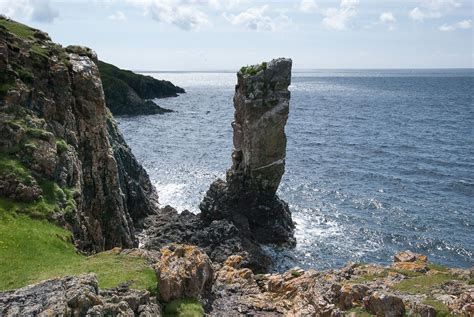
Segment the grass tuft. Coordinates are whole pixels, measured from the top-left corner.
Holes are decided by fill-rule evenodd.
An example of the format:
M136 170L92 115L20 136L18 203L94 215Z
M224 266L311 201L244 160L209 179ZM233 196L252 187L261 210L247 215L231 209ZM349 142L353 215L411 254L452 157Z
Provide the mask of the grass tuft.
M199 317L204 316L204 310L200 302L196 300L192 299L182 299L180 300L175 300L166 305L164 309L163 317Z

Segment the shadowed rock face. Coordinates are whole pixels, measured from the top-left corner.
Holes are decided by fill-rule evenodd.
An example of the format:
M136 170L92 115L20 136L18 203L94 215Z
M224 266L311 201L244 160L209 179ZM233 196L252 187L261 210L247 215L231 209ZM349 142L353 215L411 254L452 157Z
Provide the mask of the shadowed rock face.
M237 75L238 81L234 98L235 119L232 125L234 131L233 136L234 149L232 155L233 166L227 171L226 181L218 180L212 184L200 206L202 219L208 221L227 219L231 221L242 231L261 243L280 243L293 242L293 224L287 204L275 195L284 172L286 149L286 137L284 128L288 118L290 93L288 89L291 78L291 59L279 58L267 63L242 68Z

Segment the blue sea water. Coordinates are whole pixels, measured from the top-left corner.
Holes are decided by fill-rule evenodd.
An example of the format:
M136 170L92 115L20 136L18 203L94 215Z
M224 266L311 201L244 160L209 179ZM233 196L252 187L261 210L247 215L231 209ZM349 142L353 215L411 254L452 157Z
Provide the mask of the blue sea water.
M322 268L343 266L348 260L389 264L395 251L408 249L427 254L432 261L456 267L471 267L474 262L474 70L336 70L315 71L294 72L292 78L290 112L286 130L288 139L286 170L278 194L289 203L296 225L297 246L293 249L266 248L276 259L276 270L294 266ZM231 162L231 123L233 116L232 100L236 78L235 73L214 73L172 72L150 74L157 78L169 80L186 89L187 93L176 98L158 99L157 103L176 112L163 115L118 118L119 125L134 153L147 170L158 191L161 203L198 213L198 205L212 181L224 175Z

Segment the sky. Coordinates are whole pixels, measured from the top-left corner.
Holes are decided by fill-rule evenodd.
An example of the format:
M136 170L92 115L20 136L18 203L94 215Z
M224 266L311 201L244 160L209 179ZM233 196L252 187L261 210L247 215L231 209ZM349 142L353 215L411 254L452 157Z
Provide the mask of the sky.
M305 0L283 1L229 0L6 0L0 0L0 13L18 21L48 32L53 40L65 46L75 44L88 46L96 51L100 59L127 69L160 71L183 70L235 70L244 65L254 64L278 57L288 57L293 59L294 69L310 69L333 68L339 69L422 68L473 68L474 62L473 1L459 0Z

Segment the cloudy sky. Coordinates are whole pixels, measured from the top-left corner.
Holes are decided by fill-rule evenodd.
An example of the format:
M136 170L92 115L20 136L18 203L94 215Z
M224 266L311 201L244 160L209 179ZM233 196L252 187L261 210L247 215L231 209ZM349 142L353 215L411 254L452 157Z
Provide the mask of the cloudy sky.
M88 46L96 50L100 58L123 68L138 70L234 70L243 65L255 63L281 56L294 58L294 68L446 68L453 67L472 68L474 59L473 47L474 39L473 26L474 6L471 0L306 0L288 1L223 0L5 0L0 0L0 13L48 32L53 40L64 45L79 44Z

